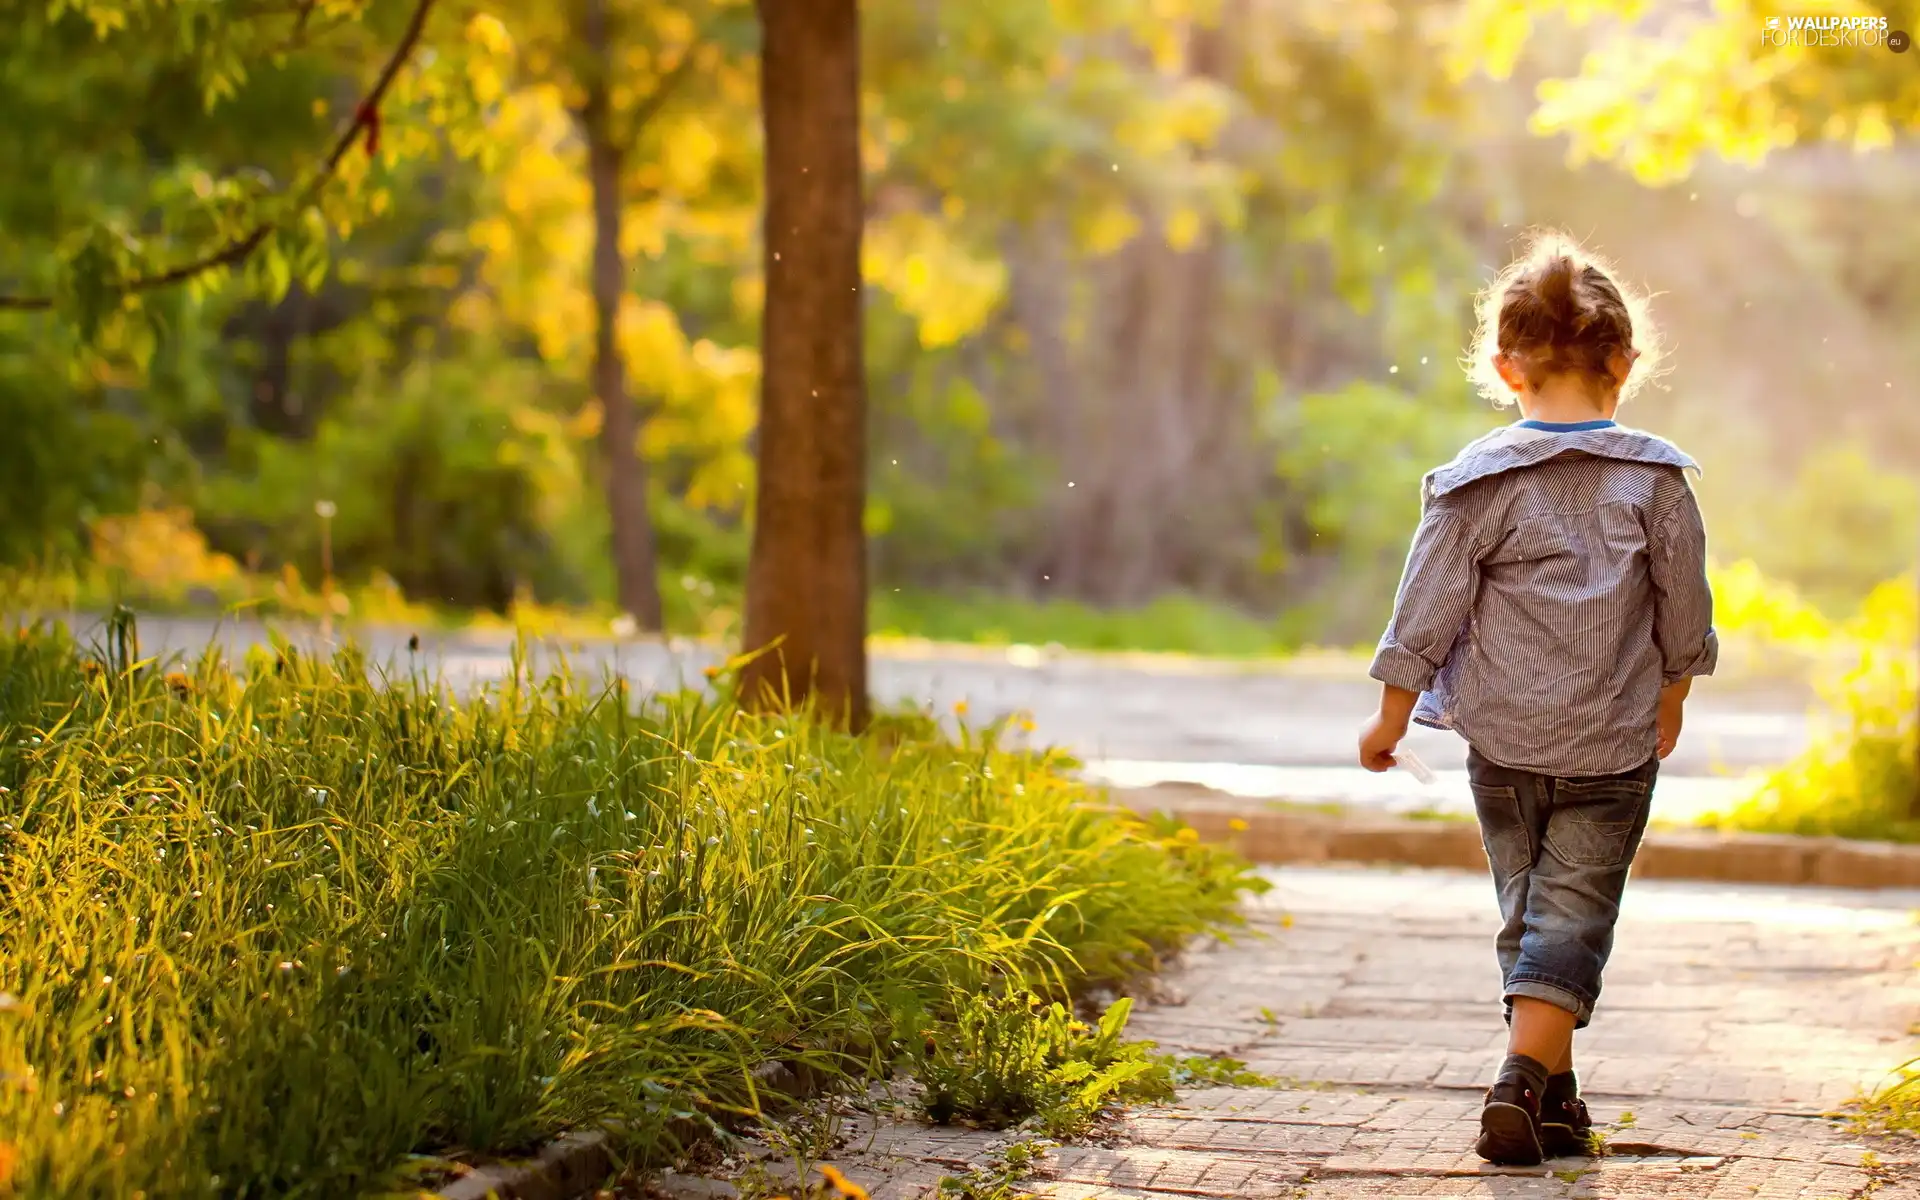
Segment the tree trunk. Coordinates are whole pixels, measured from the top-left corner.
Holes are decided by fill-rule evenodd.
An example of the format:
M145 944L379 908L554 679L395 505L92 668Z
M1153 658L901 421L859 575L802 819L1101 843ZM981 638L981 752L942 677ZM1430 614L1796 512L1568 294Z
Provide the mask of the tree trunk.
M822 715L860 730L868 718L865 642L868 567L863 526L867 443L860 266L863 215L859 128L859 29L857 0L758 0L763 34L761 86L766 166L765 293L755 518L747 581L744 650L761 653L742 671L742 696L748 705L765 710L814 701Z
M657 575L655 541L649 510L647 466L639 451L641 416L626 389L623 360L617 337L619 309L627 287L620 243L622 212L620 185L623 153L614 136L609 90L613 64L604 0L585 0L584 35L592 60L587 100L581 116L588 152L595 234L591 281L596 313L596 336L592 383L602 411L601 438L618 604L644 631L661 632L663 615Z

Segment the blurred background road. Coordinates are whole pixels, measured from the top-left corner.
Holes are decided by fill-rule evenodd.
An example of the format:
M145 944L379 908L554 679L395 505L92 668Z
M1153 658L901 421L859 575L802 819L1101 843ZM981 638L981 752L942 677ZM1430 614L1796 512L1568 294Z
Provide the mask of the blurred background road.
M1122 788L1186 781L1247 797L1356 804L1393 810L1472 811L1464 776L1465 744L1451 733L1415 728L1407 743L1440 778L1426 787L1402 772L1374 776L1353 765L1354 734L1378 697L1361 656L1306 657L1277 663L1241 663L1167 657L1072 654L1019 646L1004 648L880 643L872 663L872 689L879 704L914 704L952 722L962 710L971 724L1025 713L1033 722L1032 743L1062 747L1084 762L1089 776ZM1705 682L1696 690L1681 745L1664 766L1660 810L1663 819L1684 820L1729 803L1752 788L1744 776L1783 764L1807 748L1812 694L1802 685ZM533 656L545 662L562 653L581 674L594 679L617 670L645 692L706 686L705 669L723 660L720 651L698 643L606 640L534 642ZM403 670L409 659L459 685L501 678L511 669L511 638L471 634L422 634L418 654L409 651L407 631L375 628L354 633L376 663ZM271 639L262 624L145 617L139 626L143 653L194 655L212 643L234 656ZM297 644L317 644L313 631L288 626L284 633ZM97 636L98 621L74 620L81 637Z

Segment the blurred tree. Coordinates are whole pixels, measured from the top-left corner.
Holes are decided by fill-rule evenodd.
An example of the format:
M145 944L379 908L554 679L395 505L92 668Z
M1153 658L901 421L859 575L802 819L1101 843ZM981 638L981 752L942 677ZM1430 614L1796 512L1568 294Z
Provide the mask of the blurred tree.
M973 515L951 497L961 487L1002 520L972 525L966 562L991 561L991 580L1108 603L1134 604L1173 585L1271 603L1292 561L1318 552L1293 520L1313 499L1274 471L1282 411L1308 394L1418 358L1454 339L1463 288L1442 287L1470 267L1460 229L1480 203L1452 139L1464 106L1438 58L1449 5L1410 0L1275 5L1236 0L1091 0L1073 5L870 5L868 60L873 93L869 273L918 324L918 335L877 342L878 496L886 507L876 560L887 572L939 579L955 527ZM958 470L954 447L974 446L1000 460L999 470ZM1427 372L1402 378L1410 395L1435 385Z
M864 527L867 433L861 290L862 188L858 0L759 0L763 33L761 99L766 153L765 274L757 493L748 573L743 650L758 654L742 669L741 690L748 703L762 708L813 702L826 717L862 730L868 719L866 656L867 569Z
M629 389L629 369L621 327L634 290L627 264L627 212L635 197L635 150L652 122L687 93L711 89L687 86L720 70L725 53L736 48L750 19L743 3L721 0L666 3L659 0L584 0L571 8L532 3L507 12L506 24L517 44L520 86L553 88L572 114L584 145L592 224L590 285L594 333L591 365L609 522L617 604L650 632L662 629L655 532L649 513L648 467L641 450L645 418Z
M1333 453L1377 415L1397 480L1469 404L1448 368L1483 198L1462 163L1464 105L1436 52L1456 0L1074 0L1073 4L869 2L862 6L857 150L866 223L857 266L873 419L866 521L876 573L890 586L982 586L1132 604L1173 588L1296 609L1388 551ZM763 241L756 23L744 0L581 0L566 8L491 0L429 24L434 68L402 72L382 128L378 166L350 153L326 199L333 269L311 280L289 260L290 286L181 294L206 309L165 327L153 371L131 362L98 385L99 479L115 476L110 447L164 444L204 523L235 556L304 563L315 490L360 489L341 503L342 554L448 602L493 604L510 581L546 597L615 597L636 613L637 535L654 535L665 585L681 570L736 580L764 504L754 489L755 392L763 386L758 338L772 250ZM223 179L285 144L295 167L326 144L312 94L351 107L411 11L393 0L315 5L355 53L310 61L311 85L245 111L274 134L208 172ZM124 179L136 185L201 154L176 130L127 156ZM100 156L62 155L88 200ZM421 463L412 489L379 460L403 449ZM527 469L554 456L601 460L602 470ZM456 520L460 492L479 485L491 500ZM45 362L33 360L18 395L46 388ZM574 502L580 476L604 501Z
M219 327L243 296L279 298L326 275L331 240L384 207L386 172L439 142L429 117L454 120L472 107L448 87L447 68L466 61L458 52L442 54L435 68L414 50L433 38L433 0L373 0L265 8L223 0L178 4L104 0L86 5L15 5L0 50L0 148L19 181L0 195L0 411L35 422L38 436L0 446L0 476L62 480L8 513L18 520L5 548L9 561L58 557L92 513L138 502L151 479L174 480L189 462L189 434L222 404L217 377Z
M119 312L137 310L139 295L247 267L276 295L324 270L328 220L348 226L356 213L346 205L380 147L385 107L425 35L435 0L382 4L369 0L265 10L218 0L181 5L112 0L83 6L27 6L8 38L14 88L5 98L11 111L41 119L10 133L22 161L50 169L31 199L10 207L8 226L33 235L5 267L43 289L0 292L0 310L60 310L89 338ZM324 63L344 53L352 61L383 41L390 45L374 77L319 154L310 132L328 113ZM50 56L76 71L52 89L30 82L57 69ZM132 115L121 129L100 120L101 107ZM96 174L103 166L119 175L105 188Z

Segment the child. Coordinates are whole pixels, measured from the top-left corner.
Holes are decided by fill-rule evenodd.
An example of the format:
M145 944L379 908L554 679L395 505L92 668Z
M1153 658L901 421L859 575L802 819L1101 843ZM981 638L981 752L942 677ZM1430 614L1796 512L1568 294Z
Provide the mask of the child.
M1561 235L1545 234L1498 277L1483 299L1470 374L1497 406L1517 402L1524 419L1477 440L1423 481L1423 510L1390 622L1369 673L1384 685L1380 708L1360 732L1359 761L1373 772L1389 769L1410 721L1457 731L1469 744L1468 774L1504 921L1497 943L1509 1032L1508 1055L1484 1101L1477 1151L1487 1161L1529 1165L1584 1149L1591 1124L1571 1067L1572 1033L1591 1019L1628 871L1645 828L1658 765L1675 747L1691 678L1712 673L1717 657L1700 512L1685 475L1694 463L1665 440L1614 424L1616 407L1652 370L1654 335L1639 306L1602 265Z

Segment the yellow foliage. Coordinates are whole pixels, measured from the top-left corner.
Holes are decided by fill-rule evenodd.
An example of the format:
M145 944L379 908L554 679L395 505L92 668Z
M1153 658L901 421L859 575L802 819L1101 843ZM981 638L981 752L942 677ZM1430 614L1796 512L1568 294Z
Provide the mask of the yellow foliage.
M513 39L506 26L494 15L483 12L475 15L469 22L466 29L466 35L471 42L493 55L502 57L512 54L514 47Z
M1636 26L1650 5L1643 0L1468 0L1453 31L1448 64L1462 76L1478 68L1497 77L1507 76L1537 17L1562 14L1581 27L1603 16L1616 19L1605 35L1588 39L1593 48L1576 77L1543 83L1532 127L1537 133L1569 136L1572 159L1609 158L1622 162L1643 182L1654 186L1681 179L1703 153L1750 165L1803 137L1814 136L1868 150L1889 146L1899 128L1920 125L1920 82L1901 57L1870 48L1775 44L1760 36L1765 18L1782 15L1776 6L1729 0L1670 14L1655 33ZM1847 0L1809 0L1790 7L1794 16L1869 16L1886 8Z
M1183 69L1186 57L1184 31L1174 25L1164 22L1156 22L1143 29L1143 40L1149 52L1156 70L1165 75L1171 76L1176 75Z
M1817 835L1920 841L1920 772L1915 756L1916 670L1914 647L1920 628L1920 601L1912 574L1878 586L1834 640L1847 665L1822 681L1820 691L1829 711L1829 727L1804 756L1768 777L1753 797L1729 813L1707 819L1722 827Z
M1533 18L1526 6L1509 3L1504 0L1468 0L1457 19L1448 64L1453 75L1462 79L1482 70L1494 80L1508 79L1531 32Z
M1181 81L1167 101L1163 109L1169 133L1181 143L1199 148L1210 147L1215 143L1231 111L1230 96L1226 89L1209 80L1190 78Z
M567 426L567 432L573 437L581 441L590 441L599 437L603 425L604 409L597 398L590 398L580 406Z
M1894 134L1885 106L1876 103L1866 105L1856 114L1853 143L1856 150L1867 151L1889 147L1893 144Z
M736 312L747 315L758 314L764 302L765 292L765 280L763 275L757 272L737 274L731 283L731 293Z
M1836 632L1833 624L1788 585L1767 578L1753 562L1744 560L1726 566L1714 565L1708 571L1714 600L1716 628L1724 635L1751 638L1784 645L1815 646L1830 640Z
M516 90L503 98L490 130L502 147L502 170L492 179L500 204L468 230L474 245L484 253L480 277L508 319L531 330L542 357L551 362L581 361L590 348L594 326L585 275L592 251L590 196L571 122L557 86L540 86Z
M483 104L491 103L501 95L503 88L501 73L495 64L485 58L476 56L468 61L467 68L468 79L476 100Z
M618 340L628 366L629 378L634 388L650 394L669 396L685 394L691 387L692 362L687 340L674 310L661 302L643 299L630 293L622 297L619 319Z
M1091 255L1102 256L1115 252L1132 240L1139 232L1140 222L1132 207L1123 200L1115 199L1109 201L1092 214L1078 222L1077 232L1081 246Z
M1859 612L1841 627L1842 634L1849 640L1860 645L1901 647L1915 641L1917 604L1915 581L1911 576L1903 576L1878 585L1862 603Z
M1180 206L1167 218L1165 235L1168 245L1178 251L1185 251L1198 242L1205 229L1204 219L1200 213L1190 207Z
M145 509L130 515L101 517L90 528L94 564L144 594L178 598L193 588L217 590L240 579L240 566L229 556L212 551L196 526L190 508Z
M958 241L949 222L912 210L871 221L863 245L863 278L886 289L903 311L917 319L921 344L929 349L953 344L980 328L1003 299L1007 283L1007 269L997 256L978 256Z
M678 207L657 200L627 206L622 224L620 249L624 260L630 262L636 259L657 257L665 252L669 228L672 222L671 210Z
M584 384L590 377L597 316L589 287L595 232L581 140L565 101L570 80L554 79L506 92L490 121L489 133L499 146L499 166L490 179L496 200L466 233L481 256L480 285L457 303L463 325L472 328L517 328L529 332L546 362ZM758 352L689 339L673 309L636 288L622 296L616 335L632 396L649 413L639 449L651 459L673 459L688 480L686 498L692 505L731 509L743 500L752 471L746 444L757 414ZM667 110L647 128L659 151L638 156L626 184L638 197L623 205L620 246L632 279L645 288L648 261L666 252L670 237L681 239L698 262L741 267L733 292L744 313L757 310L763 285L747 261L757 235L756 197L714 198L714 175L735 136L711 110ZM603 413L590 401L556 432L574 440L597 437ZM629 104L648 92L644 85L624 93ZM655 54L648 61L670 67L673 54ZM661 38L678 36L670 18Z
M697 195L707 189L714 166L720 157L721 143L714 130L703 116L696 113L674 121L665 128L663 135L663 165L668 188L680 194Z
M127 25L126 10L116 5L90 4L85 6L85 15L93 27L95 37L102 40L116 32L124 31Z
M1158 103L1141 109L1118 123L1116 133L1120 141L1141 156L1150 158L1174 157L1178 162L1194 149L1205 149L1215 142L1231 111L1228 91L1214 81L1189 77L1172 84Z
M649 8L654 32L654 40L667 45L685 45L695 40L698 30L694 17L682 8L669 5L654 5Z

